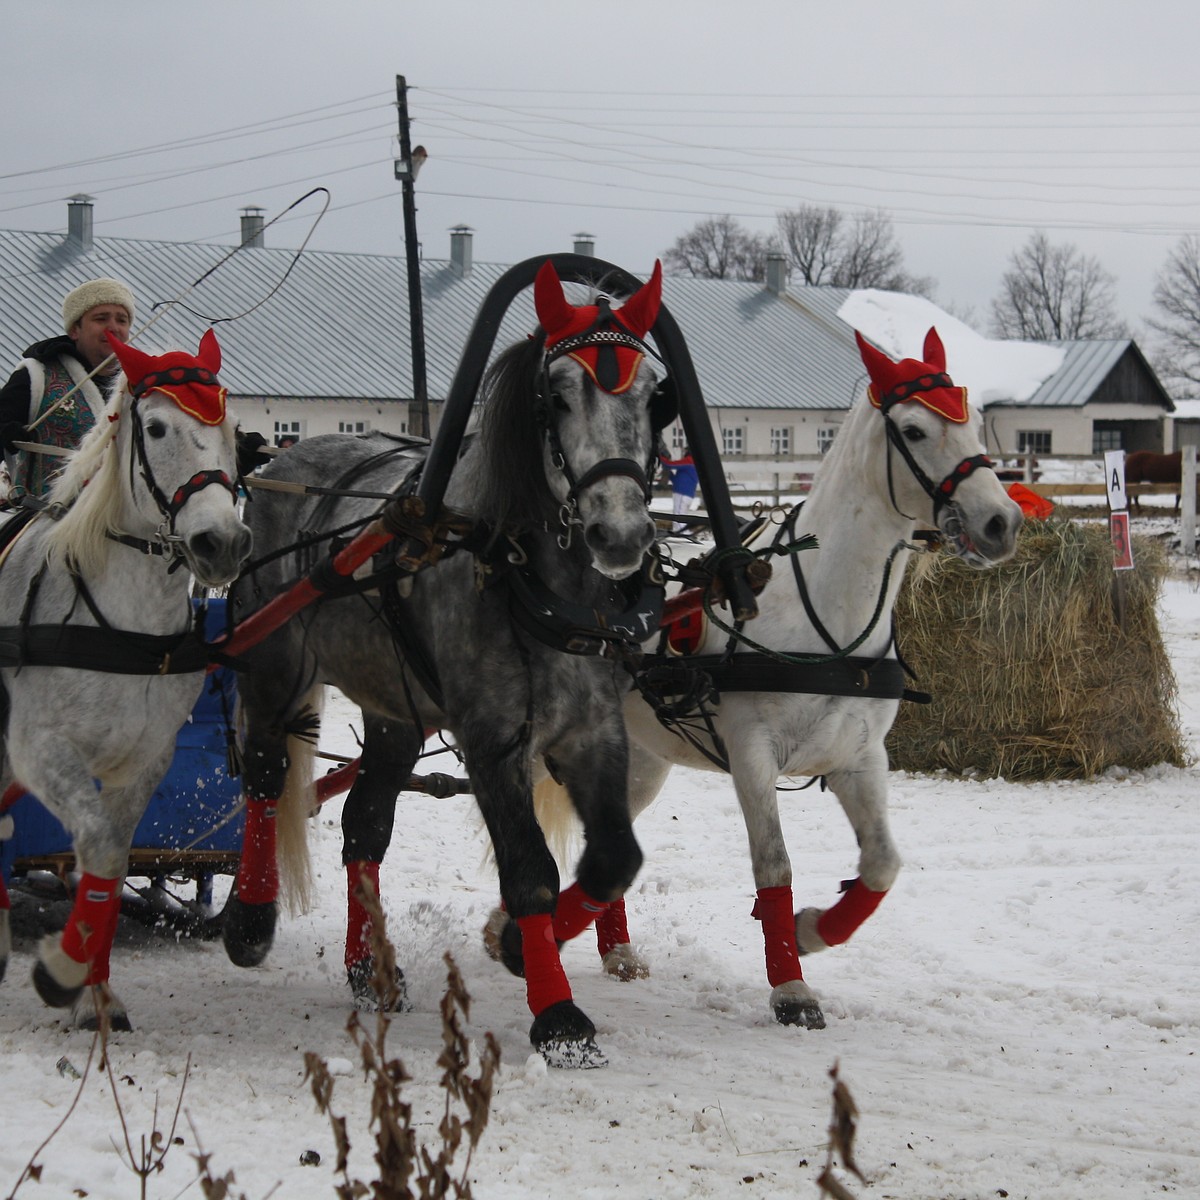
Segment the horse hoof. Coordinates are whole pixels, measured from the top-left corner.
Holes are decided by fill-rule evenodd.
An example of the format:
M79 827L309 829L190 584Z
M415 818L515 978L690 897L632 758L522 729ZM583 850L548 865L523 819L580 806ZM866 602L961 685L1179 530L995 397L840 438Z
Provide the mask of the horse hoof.
M495 908L490 911L488 919L482 931L485 950L489 958L499 963L502 958L500 946L500 942L503 931L509 920L507 913L503 909Z
M602 970L622 981L630 981L641 978L648 978L650 974L649 964L636 952L630 943L622 943L613 947L602 957Z
M133 1028L125 1008L105 982L94 986L85 988L75 1003L72 1016L72 1026L80 1031L97 1032L101 1023L100 1014L103 1009L107 1014L109 1032L132 1032Z
M796 912L794 920L797 951L801 956L829 949L828 945L818 932L817 921L823 914L823 910L813 907L809 907Z
M56 979L40 958L33 964L32 979L36 992L44 1003L51 1007L62 1008L73 1005L81 993L83 985L75 986L65 986Z
M35 988L42 1000L49 1006L59 1008L74 1004L86 982L89 968L86 963L80 963L69 957L62 948L58 934L47 934L40 942L32 975Z
M228 957L236 966L249 968L261 965L271 949L277 917L277 907L275 903L251 904L243 902L235 896L231 896L225 906L222 918L222 937Z
M608 1060L595 1041L595 1026L572 1001L566 1000L549 1006L536 1016L530 1031L530 1041L549 1066L561 1069L591 1069L607 1066Z
M374 957L367 957L347 967L347 978L356 1010L368 1012L402 1012L411 1010L408 1000L405 976L399 966L395 967L394 979L390 988L386 979L376 979L376 967Z
M826 1027L825 1018L817 998L802 980L794 980L777 986L772 990L771 1005L777 1022L783 1025L798 1026L815 1031Z
M824 1029L826 1025L825 1017L819 1005L814 1001L808 1002L796 999L789 999L773 1006L774 1012L777 1022L783 1025L799 1026L812 1030Z
M503 964L510 972L520 978L524 978L525 972L523 953L523 941L520 928L516 921L511 920L505 910L495 909L491 913L483 931L485 948L490 958Z

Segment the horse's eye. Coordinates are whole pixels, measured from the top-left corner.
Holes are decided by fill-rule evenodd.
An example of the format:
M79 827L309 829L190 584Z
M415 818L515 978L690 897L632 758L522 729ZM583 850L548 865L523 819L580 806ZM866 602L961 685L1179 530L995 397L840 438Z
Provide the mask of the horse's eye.
M555 409L560 412L569 412L570 408L560 392L554 391L551 394L551 400Z
M163 438L167 433L167 427L166 423L160 420L152 419L147 422L145 427L148 435L155 440Z
M903 429L903 435L906 440L912 443L916 443L925 439L927 435L920 427L913 425Z

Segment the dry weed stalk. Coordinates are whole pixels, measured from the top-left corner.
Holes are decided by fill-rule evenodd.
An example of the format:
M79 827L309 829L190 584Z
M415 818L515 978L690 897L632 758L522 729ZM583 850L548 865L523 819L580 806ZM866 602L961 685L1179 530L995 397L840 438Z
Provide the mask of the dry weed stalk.
M44 1167L37 1161L39 1157L58 1135L72 1116L83 1094L98 1047L100 1051L100 1068L105 1069L107 1062L107 1038L109 1027L107 1001L97 989L98 1028L90 1046L88 1056L74 1096L66 1112L47 1136L34 1150L13 1187L4 1200L13 1200L24 1183L30 1180L40 1183Z
M447 989L441 1004L443 1049L438 1061L446 1103L438 1129L440 1141L434 1152L417 1137L410 1104L403 1099L402 1088L411 1078L400 1058L388 1058L386 1042L396 990L395 951L386 937L384 915L369 880L359 888L360 899L371 915L374 970L372 985L379 1003L372 1035L355 1012L346 1027L360 1054L365 1077L372 1082L370 1127L374 1130L376 1178L370 1186L350 1176L348 1166L350 1144L345 1119L331 1111L333 1079L323 1058L311 1052L305 1054L306 1073L319 1111L329 1117L337 1151L336 1169L342 1181L334 1186L339 1200L414 1200L469 1199L472 1194L468 1176L472 1154L488 1121L495 1072L499 1062L499 1047L491 1033L487 1034L477 1077L469 1075L470 1042L463 1031L460 1018L469 1018L470 999L451 954L443 956L448 968ZM466 1136L467 1155L457 1176L453 1165ZM456 1104L465 1109L465 1120L456 1110Z
M817 1181L820 1193L835 1200L856 1200L848 1189L833 1173L835 1152L844 1168L866 1185L866 1179L856 1164L854 1156L854 1142L857 1130L858 1109L847 1086L840 1080L838 1064L836 1061L829 1073L834 1082L832 1092L832 1115L829 1130L829 1141L825 1166Z

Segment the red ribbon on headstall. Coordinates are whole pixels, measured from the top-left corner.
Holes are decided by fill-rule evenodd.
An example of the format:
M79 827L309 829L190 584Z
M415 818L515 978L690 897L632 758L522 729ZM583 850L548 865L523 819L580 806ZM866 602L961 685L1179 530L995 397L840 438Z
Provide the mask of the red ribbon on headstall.
M945 350L935 328L931 327L926 336L923 349L924 361L909 359L894 362L868 342L856 330L855 335L863 361L871 380L868 392L872 405L885 411L894 404L914 400L948 421L963 424L969 419L967 388L954 385L945 369Z
M114 338L110 332L106 332L109 343L127 378L132 394L137 398L156 390L168 397L184 412L206 425L219 425L225 420L227 392L216 377L221 365L221 352L214 333L210 328L201 339L198 355L194 357L182 351L172 351L160 356L151 356Z

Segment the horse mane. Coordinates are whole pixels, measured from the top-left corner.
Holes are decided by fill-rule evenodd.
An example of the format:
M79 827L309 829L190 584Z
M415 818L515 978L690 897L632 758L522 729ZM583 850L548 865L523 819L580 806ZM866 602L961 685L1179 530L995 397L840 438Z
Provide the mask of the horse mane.
M119 531L122 491L120 473L123 459L115 451L118 430L128 410L129 394L123 373L115 384L101 417L85 437L63 471L52 484L48 499L63 514L54 524L46 538L47 553L59 555L86 573L95 573L103 568L112 544L107 534Z
M546 482L541 431L534 408L544 337L540 330L537 336L521 341L502 352L489 368L480 389L481 416L470 481L472 507L477 515L495 528L515 532L537 525L556 512L558 502Z

